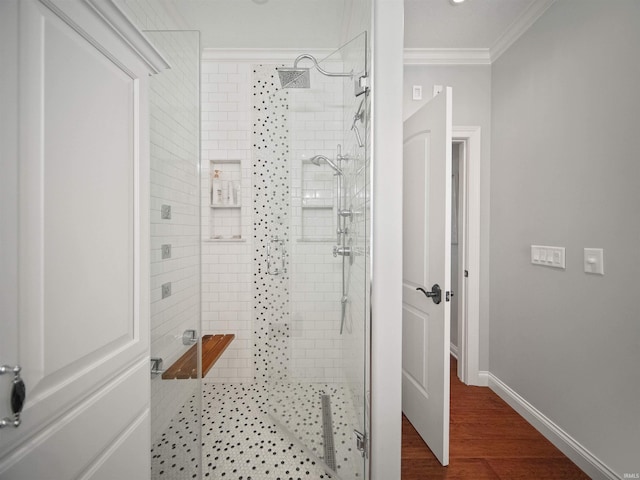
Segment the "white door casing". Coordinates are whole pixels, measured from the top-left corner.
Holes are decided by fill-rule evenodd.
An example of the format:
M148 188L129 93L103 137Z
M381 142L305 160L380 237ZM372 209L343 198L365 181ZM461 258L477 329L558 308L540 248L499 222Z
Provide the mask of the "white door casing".
M2 91L3 123L15 122L18 131L2 145L2 165L10 175L2 180L3 202L9 202L11 214L2 217L2 240L8 239L2 255L2 286L10 286L2 299L8 303L1 324L8 326L1 344L0 363L21 366L28 394L20 426L0 429L0 479L148 478L149 474L149 197L148 76L169 66L111 0L22 0L2 2L0 12L3 23L13 34L3 52L13 69L5 70L10 87ZM0 383L0 416L9 416L10 384L4 377Z
M447 466L449 454L449 437L450 303L447 298L451 280L451 207L452 89L448 87L404 122L403 247L403 321L402 397L403 412L442 464ZM437 305L416 288L431 291L434 284L439 284L442 291L442 302Z

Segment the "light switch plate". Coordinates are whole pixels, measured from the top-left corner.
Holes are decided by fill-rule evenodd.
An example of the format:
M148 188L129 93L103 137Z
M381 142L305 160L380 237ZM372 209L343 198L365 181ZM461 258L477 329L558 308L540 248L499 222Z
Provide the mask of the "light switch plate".
M603 254L603 249L599 248L584 248L584 269L585 273L594 274L604 275Z
M565 248L563 247L546 246L536 245L531 245L531 263L535 265L545 266L555 268L564 269L566 268L565 255Z
M433 97L437 96L438 94L442 92L443 88L443 86L441 85L434 85L433 88Z

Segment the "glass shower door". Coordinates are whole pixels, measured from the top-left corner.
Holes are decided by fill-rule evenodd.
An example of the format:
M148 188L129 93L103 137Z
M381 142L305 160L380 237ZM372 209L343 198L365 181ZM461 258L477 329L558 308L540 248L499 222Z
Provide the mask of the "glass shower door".
M264 160L265 176L254 177L254 182L264 182L268 215L261 218L266 283L270 285L258 298L265 318L263 379L267 381L269 414L301 445L324 464L325 471L334 478L351 479L367 477L366 439L368 410L365 401L368 386L369 284L369 177L367 64L366 57L367 40L364 32L320 62L318 66L326 72L351 72L349 76L336 77L324 74L302 61L299 66L310 66L310 88L279 88L270 95L264 111L257 111L257 125L265 128L256 155Z
M148 31L144 32L170 62L171 68L151 78L149 99L151 124L150 138L151 150L150 174L151 208L151 432L151 479L176 478L200 478L202 445L200 427L201 397L200 338L200 176L199 172L200 150L199 120L200 116L200 45L199 31Z

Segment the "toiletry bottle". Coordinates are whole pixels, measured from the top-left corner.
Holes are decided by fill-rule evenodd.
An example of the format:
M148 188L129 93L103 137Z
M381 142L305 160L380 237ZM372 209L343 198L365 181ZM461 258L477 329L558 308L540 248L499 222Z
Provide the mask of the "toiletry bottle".
M240 187L239 182L235 181L233 183L232 181L233 189L233 204L235 205L239 205L240 203Z
M225 206L229 204L229 182L227 181L222 181L222 202Z
M214 170L212 181L212 193L213 191L212 200L212 205L217 205L222 204L223 197L222 192L222 182L220 178L221 170Z

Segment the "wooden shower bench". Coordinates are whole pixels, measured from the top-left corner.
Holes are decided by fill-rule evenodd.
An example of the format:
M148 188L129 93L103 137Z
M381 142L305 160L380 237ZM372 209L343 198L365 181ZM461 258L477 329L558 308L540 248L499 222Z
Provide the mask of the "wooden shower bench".
M216 335L204 335L202 338L202 377L204 377L213 366L236 336L233 334L220 334ZM193 379L197 378L197 345L194 345L162 374L162 379Z

